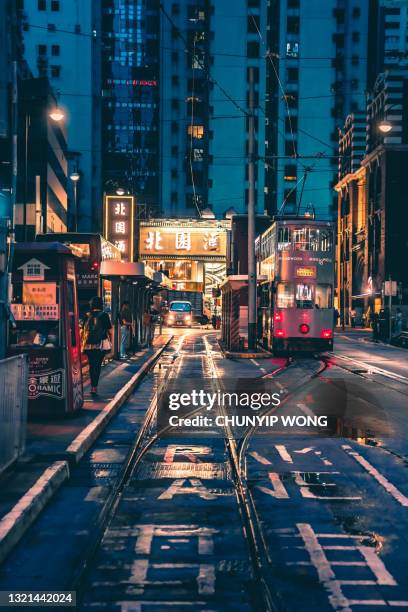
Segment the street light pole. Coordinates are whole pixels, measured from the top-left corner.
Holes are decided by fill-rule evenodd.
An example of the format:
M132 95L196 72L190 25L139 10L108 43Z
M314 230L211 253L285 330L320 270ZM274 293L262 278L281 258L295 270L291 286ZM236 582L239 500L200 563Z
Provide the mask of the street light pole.
M27 210L28 202L27 204L28 196L28 147L29 135L30 119L30 115L26 109L25 116L25 146L24 169L24 192L23 211L23 239L25 243L27 240Z
M72 181L73 182L74 198L74 224L73 231L77 233L78 225L78 211L77 190L77 186L78 182L80 179L80 174L76 171L70 175L71 182Z
M256 272L255 249L255 183L254 160L254 67L249 67L249 97L248 130L249 134L248 145L248 349L252 350L256 348L256 299L257 285Z

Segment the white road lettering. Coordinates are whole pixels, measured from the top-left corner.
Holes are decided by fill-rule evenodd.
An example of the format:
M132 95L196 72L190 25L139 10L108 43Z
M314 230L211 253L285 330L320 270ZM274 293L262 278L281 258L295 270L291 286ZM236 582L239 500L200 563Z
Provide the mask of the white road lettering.
M172 499L176 495L196 495L205 500L213 500L217 498L216 494L210 492L202 483L199 479L192 478L190 479L176 479L163 493L159 495L158 499L162 500L167 499ZM183 486L188 482L192 486Z
M354 458L384 489L399 503L404 507L408 507L408 498L396 487L389 481L363 457L349 446L347 445L342 445L343 450L350 456Z

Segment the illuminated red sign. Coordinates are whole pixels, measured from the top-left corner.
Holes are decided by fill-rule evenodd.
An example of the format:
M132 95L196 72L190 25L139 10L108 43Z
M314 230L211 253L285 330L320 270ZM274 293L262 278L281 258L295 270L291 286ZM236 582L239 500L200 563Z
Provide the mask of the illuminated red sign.
M106 196L104 205L105 211L105 237L117 247L122 255L122 259L126 261L133 261L134 251L133 247L134 239L134 196Z

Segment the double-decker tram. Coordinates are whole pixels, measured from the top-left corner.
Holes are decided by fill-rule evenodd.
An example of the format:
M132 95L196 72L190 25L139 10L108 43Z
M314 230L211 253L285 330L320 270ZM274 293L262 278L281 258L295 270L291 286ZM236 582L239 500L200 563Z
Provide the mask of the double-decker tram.
M103 298L105 309L110 313L112 304L112 284L110 280L101 278L100 274L101 262L107 260L121 261L121 252L116 246L97 233L67 232L69 233L53 233L37 235L36 240L42 242L61 242L70 249L75 257L75 263L79 316L81 320L89 309L89 300L96 295Z
M299 351L316 352L332 350L333 344L334 313L333 306L334 276L334 244L333 223L318 221L306 216L284 216L275 218L270 228L258 237L256 245L258 273L267 276L267 280L259 286L258 334L264 347L276 354L286 354Z

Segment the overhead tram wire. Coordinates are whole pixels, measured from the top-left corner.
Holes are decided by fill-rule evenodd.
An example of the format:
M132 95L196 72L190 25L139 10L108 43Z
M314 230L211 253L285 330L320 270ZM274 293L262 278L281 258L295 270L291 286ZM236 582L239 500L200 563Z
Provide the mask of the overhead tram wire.
M282 92L286 107L290 130L294 155L296 157L297 153L296 146L292 124L290 111L286 95L277 71L269 51L267 48L254 16L250 13L251 18L259 37L262 44L266 51L266 57L269 59L276 77L277 81Z

